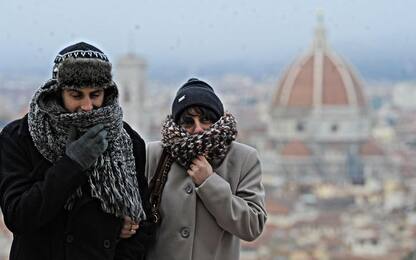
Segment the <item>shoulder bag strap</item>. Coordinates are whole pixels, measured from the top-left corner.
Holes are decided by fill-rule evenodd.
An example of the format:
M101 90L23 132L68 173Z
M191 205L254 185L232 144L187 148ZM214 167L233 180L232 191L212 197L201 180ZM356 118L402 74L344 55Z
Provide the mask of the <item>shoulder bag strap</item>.
M171 166L173 162L173 159L165 148L164 148L161 155L156 171L149 185L150 194L151 214L151 221L157 224L159 224L161 220L160 211L160 206L163 190L167 180L167 176L170 170Z

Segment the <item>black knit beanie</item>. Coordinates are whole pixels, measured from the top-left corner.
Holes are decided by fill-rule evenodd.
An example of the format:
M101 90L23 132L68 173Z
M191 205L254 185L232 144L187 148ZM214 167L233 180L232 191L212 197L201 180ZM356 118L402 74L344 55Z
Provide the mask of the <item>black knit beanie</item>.
M57 80L59 87L64 88L100 87L105 88L111 84L112 80L111 70L112 66L107 57L102 51L94 46L84 42L80 42L69 46L60 51L56 58L55 58L52 78Z
M178 122L180 116L183 111L187 108L193 106L201 106L209 109L213 111L216 115L218 119L224 114L224 110L223 105L221 101L215 93L213 89L210 85L203 81L199 80L195 78L191 78L183 85L179 89L173 102L172 107L172 115L175 122Z

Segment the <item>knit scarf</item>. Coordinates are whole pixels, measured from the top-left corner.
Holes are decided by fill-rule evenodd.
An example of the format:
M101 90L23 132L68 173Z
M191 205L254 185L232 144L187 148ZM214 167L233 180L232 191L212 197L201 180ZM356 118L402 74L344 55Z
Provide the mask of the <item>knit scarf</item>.
M183 128L174 122L173 118L169 115L163 123L161 134L162 134L162 146L166 148L169 154L181 165L188 169L193 160L199 155L203 155L211 165L215 167L220 165L226 156L230 148L231 143L235 140L237 133L235 118L229 113L225 113L218 121L213 124L210 128L199 134L190 134Z
M65 147L69 140L70 129L74 127L78 130L80 136L98 123L102 123L107 131L108 148L86 172L92 197L99 200L103 211L119 217L128 216L137 221L146 218L142 205L137 178L131 138L123 127L122 110L118 103L118 97L115 84L108 86L115 89L114 93L105 98L103 106L88 112L78 112L70 113L65 110L58 100L57 93L59 93L56 80L50 80L37 91L31 101L28 117L29 132L38 151L49 161L54 163L65 155ZM82 190L80 186L68 199L64 207L68 210L72 209L77 199L82 196Z

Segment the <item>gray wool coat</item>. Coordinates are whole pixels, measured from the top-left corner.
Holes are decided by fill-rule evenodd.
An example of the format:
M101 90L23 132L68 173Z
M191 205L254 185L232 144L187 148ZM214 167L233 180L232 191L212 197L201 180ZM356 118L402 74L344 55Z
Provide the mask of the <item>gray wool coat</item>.
M204 260L230 260L239 259L240 239L251 241L257 238L261 233L265 224L267 216L264 204L265 191L261 181L261 167L256 149L234 141L225 159L219 167L214 169L215 174L211 176L197 188L186 172L186 169L175 162L168 173L168 179L164 188L161 204L161 212L162 222L156 233L156 243L149 248L147 259L170 260L189 260L193 259ZM162 150L161 142L153 142L148 144L147 151L146 176L149 182L155 173Z

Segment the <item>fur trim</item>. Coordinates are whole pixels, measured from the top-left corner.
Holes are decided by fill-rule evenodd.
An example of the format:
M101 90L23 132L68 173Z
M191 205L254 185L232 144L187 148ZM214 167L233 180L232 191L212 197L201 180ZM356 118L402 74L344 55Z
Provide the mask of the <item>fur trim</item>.
M59 64L57 78L59 87L64 88L71 88L94 87L105 87L109 85L112 81L111 68L112 68L111 63L103 61L98 59L84 58L68 58L63 61Z

